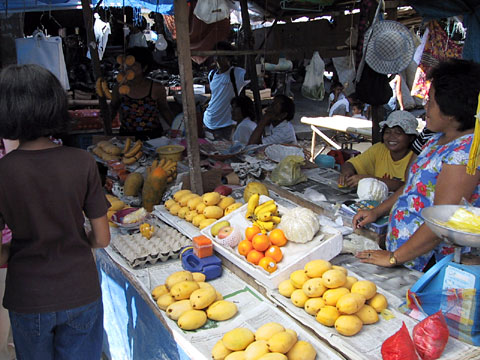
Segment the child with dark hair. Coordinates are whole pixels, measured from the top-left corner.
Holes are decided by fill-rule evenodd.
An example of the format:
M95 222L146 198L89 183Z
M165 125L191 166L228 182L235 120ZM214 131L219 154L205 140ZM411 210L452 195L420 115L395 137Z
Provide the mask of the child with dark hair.
M134 72L134 78L126 83L130 89L128 94L120 95L118 83L113 90L113 97L111 103L112 119L119 110L120 120L120 135L134 136L141 139L157 138L163 135L164 131L161 120L163 118L167 125L171 125L173 121L173 116L168 105L166 92L164 86L146 77L151 68L153 61L153 57L151 52L148 48L140 47L134 47L126 50L126 56L132 55L135 59L134 64L127 67L127 71L130 70Z
M339 82L333 82L330 89L330 94L328 100L328 111L330 111L330 110L334 103L335 103L339 100L340 100L346 97L345 96L343 92L344 88L344 86Z
M266 111L262 119L258 124L256 128L253 132L248 143L251 144L297 144L295 130L291 122L295 114L295 105L292 99L283 94L275 96L273 101Z
M37 65L12 65L0 71L0 138L19 141L19 147L0 158L0 231L8 225L12 233L11 243L0 247L0 266L8 262L6 285L3 304L9 311L17 359L51 359L56 358L97 359L101 357L103 330L103 309L98 274L91 248L105 247L109 245L110 235L106 213L109 205L104 195L96 163L93 157L84 150L57 145L48 138L66 129L69 122L67 96L60 83L52 73ZM90 220L92 230L87 233L84 228L85 216Z
M250 98L245 95L241 95L233 98L231 102L232 110L232 119L238 123L234 132L232 140L235 142L239 142L245 145L248 144L251 135L257 126L257 124L255 121L255 110L253 102Z

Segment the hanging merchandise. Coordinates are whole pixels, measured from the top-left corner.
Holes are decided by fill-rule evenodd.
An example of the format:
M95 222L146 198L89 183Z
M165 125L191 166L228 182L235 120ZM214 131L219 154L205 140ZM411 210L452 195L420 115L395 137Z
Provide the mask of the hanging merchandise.
M50 37L46 37L41 31L37 31L32 37L15 39L17 62L18 65L29 64L36 64L45 68L54 74L61 83L64 89L66 90L70 89L62 46L62 40L60 36Z
M350 56L339 57L331 58L338 75L339 81L344 87L344 92L347 96L355 92L355 87L354 82L356 75L355 67L355 62L353 56L353 52Z
M325 94L324 81L323 76L325 68L325 64L317 51L315 51L313 55L310 63L307 67L305 79L302 86L302 95L307 98L314 100L323 100Z
M95 12L94 16L95 20L94 27L94 32L95 38L97 45L98 50L99 60L102 60L107 44L109 35L111 32L110 23L107 23L101 20L99 14ZM87 54L87 58L91 59L90 50L88 50Z
M421 59L420 63L417 69L413 86L412 87L411 95L424 100L428 92L429 86L426 76L430 69L442 61L452 58L462 58L462 46L450 39L445 31L436 20L432 20L427 26L429 33Z
M225 0L198 0L193 13L198 18L207 24L211 24L225 19L229 19L230 15L230 8Z
M166 42L165 38L163 34L158 34L158 37L155 43L155 49L159 51L162 51L166 49L168 45L167 40Z

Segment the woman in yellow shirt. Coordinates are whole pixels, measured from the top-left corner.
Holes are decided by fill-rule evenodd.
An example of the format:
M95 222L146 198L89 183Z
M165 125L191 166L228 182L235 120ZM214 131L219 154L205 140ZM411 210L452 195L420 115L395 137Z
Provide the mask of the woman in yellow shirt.
M418 123L414 115L406 111L399 110L393 112L388 116L387 120L380 123L382 130L382 142L375 144L360 155L350 159L341 166L341 173L338 182L340 186L346 186L353 187L357 186L360 179L370 177L377 178L385 183L390 191L394 191L404 184L405 178L405 171L409 163L413 153L410 149L411 144L415 139L418 134L416 130Z

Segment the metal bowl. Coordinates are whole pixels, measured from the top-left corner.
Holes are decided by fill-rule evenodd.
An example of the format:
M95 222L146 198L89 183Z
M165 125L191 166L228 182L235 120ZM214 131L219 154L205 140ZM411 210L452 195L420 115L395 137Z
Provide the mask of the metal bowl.
M480 247L480 234L473 233L456 230L445 226L438 223L438 221L445 222L449 220L456 210L466 206L458 205L436 205L429 207L422 210L421 215L430 229L440 238L449 243L461 246Z

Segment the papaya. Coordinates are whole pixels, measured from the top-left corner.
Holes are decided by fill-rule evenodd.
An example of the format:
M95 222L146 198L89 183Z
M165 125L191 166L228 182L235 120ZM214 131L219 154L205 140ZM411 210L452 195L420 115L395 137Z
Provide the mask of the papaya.
M153 209L154 205L157 205L161 203L162 197L166 187L168 174L160 167L158 167L150 173L145 181L142 191L143 207L150 213Z

